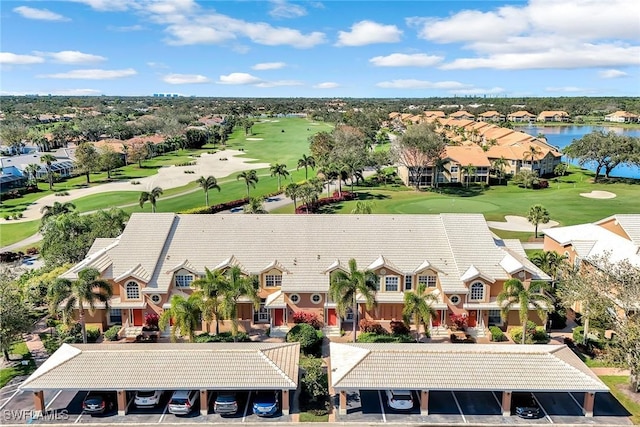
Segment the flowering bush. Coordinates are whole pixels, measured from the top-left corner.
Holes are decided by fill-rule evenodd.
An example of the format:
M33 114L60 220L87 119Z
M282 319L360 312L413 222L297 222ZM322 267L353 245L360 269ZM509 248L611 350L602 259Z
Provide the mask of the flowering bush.
M468 319L467 317L462 315L453 314L451 315L450 316L450 320L452 324L452 329L463 330L465 330L468 324Z
M309 213L315 212L319 207L343 201L356 199L356 195L353 193L344 191L340 194L335 191L332 196L318 199L314 205L309 207ZM297 207L295 211L296 214L307 214L307 206L303 204Z
M389 333L377 322L370 320L366 319L362 319L359 323L360 328L361 332L367 333L371 333L384 335Z
M409 327L403 322L401 321L391 321L390 324L390 328L393 334L396 335L408 335L410 331Z
M154 313L145 313L145 318L144 316L145 322L145 326L151 328L158 328L159 318L158 314Z
M300 324L302 323L310 325L316 329L320 329L322 327L322 323L318 317L316 313L300 311L293 314L293 322L296 324Z

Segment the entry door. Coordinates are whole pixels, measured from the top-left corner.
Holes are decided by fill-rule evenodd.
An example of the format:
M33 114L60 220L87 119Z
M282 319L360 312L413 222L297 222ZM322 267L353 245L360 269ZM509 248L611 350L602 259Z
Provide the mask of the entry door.
M284 309L273 309L273 322L274 326L280 326L284 325Z
M142 310L138 309L130 309L131 315L130 319L132 327L133 326L143 326L143 317Z
M468 324L469 327L476 327L477 323L477 312L478 311L474 310L469 313Z
M337 326L338 322L336 310L335 308L331 308L327 309L327 316L328 326Z

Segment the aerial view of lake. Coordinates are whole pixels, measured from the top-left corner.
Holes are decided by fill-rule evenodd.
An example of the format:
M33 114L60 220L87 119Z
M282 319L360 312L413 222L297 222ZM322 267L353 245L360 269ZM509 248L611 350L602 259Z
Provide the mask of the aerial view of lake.
M618 134L636 137L640 137L640 129L631 129L615 127L583 126L559 126L555 127L535 126L526 126L528 127L515 128L534 136L540 134L544 134L549 144L557 147L562 150L575 139L578 139L596 129L604 129L605 132L612 131ZM640 179L640 168L624 165L620 165L612 171L611 176ZM590 164L583 165L591 170L595 171L594 165ZM571 163L577 164L576 161Z

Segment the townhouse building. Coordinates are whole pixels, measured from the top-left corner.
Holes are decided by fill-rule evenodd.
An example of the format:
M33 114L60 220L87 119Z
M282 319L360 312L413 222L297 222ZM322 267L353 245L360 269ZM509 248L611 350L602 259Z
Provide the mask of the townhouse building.
M507 120L511 122L534 122L536 119L536 115L524 110L520 110L515 112L514 112L507 115Z
M624 111L616 111L616 112L609 114L605 116L604 120L608 122L623 123L637 123L640 121L640 117L636 114Z
M537 120L539 122L567 122L571 119L568 113L564 111L543 111L538 115Z

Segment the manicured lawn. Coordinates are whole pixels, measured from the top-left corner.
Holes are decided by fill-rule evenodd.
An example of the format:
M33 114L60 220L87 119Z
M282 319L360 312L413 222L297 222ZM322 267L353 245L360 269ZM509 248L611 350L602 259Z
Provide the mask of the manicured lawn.
M22 355L22 360L29 360L29 365L24 365L18 364L18 365L11 367L0 369L0 388L7 384L12 379L17 376L31 374L35 369L35 364L32 360L32 356L24 342L19 342L14 345L10 353L17 355Z
M599 378L610 388L611 392L620 403L632 414L631 419L633 423L637 425L640 424L640 402L634 401L621 391L617 387L627 384L629 379L627 376L600 376Z
M328 414L324 415L315 415L309 412L300 412L299 417L299 422L328 422L329 417Z
M33 221L2 224L0 234L0 247L6 246L15 243L33 235L37 232L40 225L40 220L35 220Z

